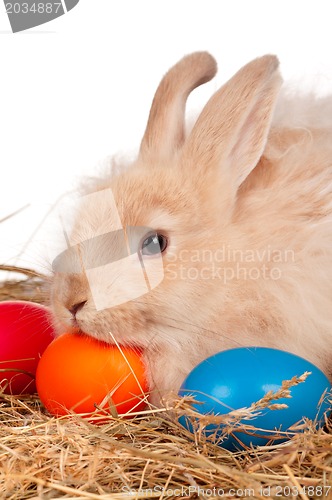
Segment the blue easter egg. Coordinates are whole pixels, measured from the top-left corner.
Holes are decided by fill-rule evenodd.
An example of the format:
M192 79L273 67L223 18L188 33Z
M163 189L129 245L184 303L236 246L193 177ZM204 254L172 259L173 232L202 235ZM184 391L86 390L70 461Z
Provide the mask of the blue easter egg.
M270 391L276 392L280 388L283 380L289 380L306 372L312 372L305 381L290 388L292 398L284 398L273 401L271 403L287 404L288 408L279 410L265 409L261 410L261 414L253 419L242 419L241 423L253 426L263 431L255 431L254 435L243 432L235 432L218 444L231 450L242 449L246 446L266 445L275 435L273 431L278 430L284 433L293 425L305 417L312 420L316 420L318 426L324 424L324 415L331 409L326 397L320 406L319 402L324 391L331 391L331 384L323 372L310 362L296 355L280 350L262 347L249 347L232 349L221 352L208 358L195 367L182 384L179 392L180 396L193 396L200 404L194 404L193 408L201 414L213 414L217 415L226 414L233 410L248 407L259 400ZM212 424L205 429L205 435L220 434L220 427ZM184 416L180 418L180 423L192 432L193 428L189 418ZM285 441L292 436L283 434L274 443Z

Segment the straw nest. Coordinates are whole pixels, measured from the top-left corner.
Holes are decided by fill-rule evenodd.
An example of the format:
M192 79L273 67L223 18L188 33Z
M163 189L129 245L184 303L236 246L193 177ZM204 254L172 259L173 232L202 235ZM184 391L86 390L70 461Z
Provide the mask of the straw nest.
M239 410L226 417L200 417L194 435L182 428L175 417L185 413L196 417L189 398L172 397L164 408L157 411L151 408L131 419L125 419L114 414L100 425L95 425L78 415L56 418L48 414L36 396L13 397L0 393L0 498L15 500L65 498L70 499L197 498L332 498L332 439L331 426L328 421L323 429L316 430L312 421L304 421L298 425L303 432L291 432L287 442L233 453L204 438L204 427L212 422L223 423L224 433L238 428L241 417L255 414L272 405L279 407L275 400L288 394L294 384L302 383L304 376L286 382L279 392L254 403L251 408ZM20 269L25 278L21 281L13 280L0 284L0 300L17 299L45 303L47 287L43 278L32 271ZM17 272L17 268L1 267L6 270ZM241 429L251 432L251 426Z

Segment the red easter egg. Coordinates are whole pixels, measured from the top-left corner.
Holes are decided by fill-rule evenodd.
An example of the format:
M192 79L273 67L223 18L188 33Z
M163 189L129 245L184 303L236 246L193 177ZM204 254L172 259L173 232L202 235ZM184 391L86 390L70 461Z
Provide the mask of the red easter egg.
M48 345L54 338L55 334L51 322L49 310L44 306L26 301L5 301L0 303L0 386L4 393L16 395L23 394L31 394L36 392L35 377L37 366L41 356Z
M54 340L46 349L38 366L36 380L39 397L49 412L57 416L65 415L72 411L91 419L91 414L98 416L112 413L112 408L119 414L128 414L141 410L145 407L147 387L144 364L141 358L141 352L135 349L110 345L83 334L67 333Z

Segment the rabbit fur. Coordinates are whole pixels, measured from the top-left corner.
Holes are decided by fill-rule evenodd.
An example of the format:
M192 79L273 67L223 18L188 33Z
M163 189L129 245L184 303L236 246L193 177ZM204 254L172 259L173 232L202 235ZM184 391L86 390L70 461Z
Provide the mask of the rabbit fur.
M286 350L304 357L315 364L331 378L332 328L332 129L331 98L289 97L283 90L276 56L268 55L258 58L242 68L211 97L189 132L185 133L185 106L188 95L196 87L210 80L216 73L216 61L207 52L196 52L185 57L166 73L155 94L146 129L137 158L129 165L118 168L86 187L85 194L101 193L98 204L83 196L71 233L71 245L109 230L113 216L107 194L111 189L122 227L148 227L167 238L167 248L161 253L164 277L161 282L147 293L128 301L97 310L86 272L68 268L65 272L55 271L52 282L51 302L54 319L59 335L72 326L102 341L142 347L152 402L157 406L168 391L176 391L192 368L205 358L219 351L242 346L264 346ZM103 292L112 295L116 281L121 288L132 286L120 273ZM114 250L110 247L102 248L96 244L88 250L96 255Z

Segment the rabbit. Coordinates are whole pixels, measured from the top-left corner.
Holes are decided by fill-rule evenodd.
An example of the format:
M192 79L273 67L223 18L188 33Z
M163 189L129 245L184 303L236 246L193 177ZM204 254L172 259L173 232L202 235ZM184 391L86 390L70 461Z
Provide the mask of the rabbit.
M215 77L217 69L216 60L207 52L195 52L184 57L166 73L156 91L137 157L133 162L115 166L110 173L84 186L69 237L69 248L55 261L50 298L54 322L59 335L72 328L106 342L138 347L142 349L152 406L162 406L164 397L171 391L178 391L187 374L206 357L227 349L248 346L262 346L285 350L303 357L317 366L331 379L332 319L332 123L323 115L328 106L317 105L322 118L311 108L312 127L305 119L306 99L304 97L298 124L292 113L291 99L285 98L277 56L265 55L246 64L210 98L190 130L185 129L185 104L191 91ZM142 271L153 286L139 288L129 277L137 278ZM124 247L129 237L131 248L125 259Z

